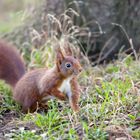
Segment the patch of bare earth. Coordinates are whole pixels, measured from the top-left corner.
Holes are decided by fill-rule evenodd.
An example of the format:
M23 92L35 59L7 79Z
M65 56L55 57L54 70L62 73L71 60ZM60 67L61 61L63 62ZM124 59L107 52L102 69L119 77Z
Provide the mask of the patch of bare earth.
M106 127L105 131L106 129L106 132L110 133L109 134L109 140L135 140L129 133L127 130L127 128L119 126L113 125Z

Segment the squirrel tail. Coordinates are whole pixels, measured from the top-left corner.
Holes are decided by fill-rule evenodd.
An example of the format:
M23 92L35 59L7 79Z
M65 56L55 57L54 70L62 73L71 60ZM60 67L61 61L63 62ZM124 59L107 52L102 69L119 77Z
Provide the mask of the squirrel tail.
M10 44L9 44L6 42L2 40L0 40L0 79L5 80L10 86L14 88L16 84L19 80L25 73L25 67L24 62L17 49Z

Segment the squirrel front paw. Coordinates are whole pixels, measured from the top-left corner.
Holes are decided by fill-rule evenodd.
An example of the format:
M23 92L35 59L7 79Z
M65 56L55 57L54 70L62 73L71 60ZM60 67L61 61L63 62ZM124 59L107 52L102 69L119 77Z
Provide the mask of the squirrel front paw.
M64 94L63 93L60 97L59 95L59 99L65 101L69 98Z
M71 104L71 107L74 112L79 112L80 110L80 108L78 104Z

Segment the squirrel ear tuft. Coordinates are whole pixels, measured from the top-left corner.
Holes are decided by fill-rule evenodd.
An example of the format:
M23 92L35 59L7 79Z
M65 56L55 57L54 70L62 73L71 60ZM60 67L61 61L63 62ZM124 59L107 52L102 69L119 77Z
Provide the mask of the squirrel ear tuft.
M66 47L65 46L65 51L68 56L72 56L73 55L72 48L71 50L70 46Z
M65 41L63 45L65 52L66 55L71 56L73 55L73 52L71 48L72 47L70 43L66 41Z
M64 55L60 47L61 46L59 46L56 51L56 56L57 62L59 62L60 65L64 59Z

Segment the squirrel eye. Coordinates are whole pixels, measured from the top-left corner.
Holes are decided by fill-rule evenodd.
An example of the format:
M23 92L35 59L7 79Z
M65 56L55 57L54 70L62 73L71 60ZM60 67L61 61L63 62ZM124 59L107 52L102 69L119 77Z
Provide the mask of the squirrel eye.
M66 63L65 66L67 68L71 68L72 64L70 63Z

